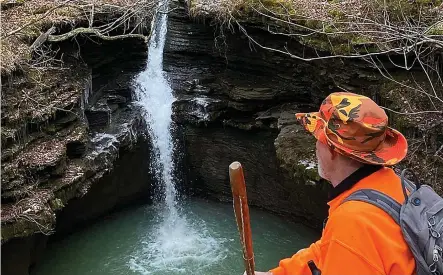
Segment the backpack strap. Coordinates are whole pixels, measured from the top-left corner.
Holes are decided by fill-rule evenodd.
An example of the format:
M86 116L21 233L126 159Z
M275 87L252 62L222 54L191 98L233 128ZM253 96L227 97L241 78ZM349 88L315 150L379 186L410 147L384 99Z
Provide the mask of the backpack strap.
M416 191L417 188L414 183L408 180L409 179L404 179L405 188L410 192L408 193L412 193L412 192Z
M403 170L400 177L401 179L402 190L406 201L408 200L408 195L406 191L408 191L410 194L414 192L420 188L421 187L421 183L419 182L418 178L414 172L408 169L403 169ZM405 175L408 171L411 175L412 174L414 181L409 181L411 180L406 179Z
M401 205L396 201L390 197L376 190L370 189L361 189L354 192L341 202L344 203L350 201L361 201L369 203L378 207L382 209L386 212L400 225L400 215Z

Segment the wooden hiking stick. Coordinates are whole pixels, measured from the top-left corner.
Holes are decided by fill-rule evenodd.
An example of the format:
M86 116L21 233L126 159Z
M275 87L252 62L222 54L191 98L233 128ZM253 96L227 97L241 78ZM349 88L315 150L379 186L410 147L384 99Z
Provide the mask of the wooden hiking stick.
M240 163L236 161L230 164L229 169L230 181L233 198L233 205L238 229L243 252L243 256L246 273L248 275L254 275L254 267L255 269L252 241L249 210L247 200L246 189L243 171L242 167Z

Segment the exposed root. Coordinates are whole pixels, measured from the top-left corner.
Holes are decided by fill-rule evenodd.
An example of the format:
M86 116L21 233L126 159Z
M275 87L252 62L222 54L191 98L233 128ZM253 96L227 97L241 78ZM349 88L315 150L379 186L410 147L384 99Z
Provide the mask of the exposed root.
M60 42L74 37L80 34L93 34L101 39L106 40L114 40L130 38L135 38L140 39L146 42L148 41L149 37L139 34L127 34L121 35L109 36L102 34L99 30L91 28L77 28L67 33L60 35L49 35L47 40L50 42Z

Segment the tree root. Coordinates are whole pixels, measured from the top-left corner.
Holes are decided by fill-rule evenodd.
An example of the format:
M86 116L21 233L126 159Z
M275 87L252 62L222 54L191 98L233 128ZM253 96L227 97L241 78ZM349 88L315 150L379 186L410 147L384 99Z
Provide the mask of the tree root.
M106 35L102 34L99 30L91 28L77 28L67 33L59 35L49 35L47 41L52 42L59 42L67 40L76 36L80 34L91 34L95 35L101 39L106 40L117 40L121 39L134 38L141 39L145 42L147 42L150 36L146 36L141 34L127 34L111 36Z

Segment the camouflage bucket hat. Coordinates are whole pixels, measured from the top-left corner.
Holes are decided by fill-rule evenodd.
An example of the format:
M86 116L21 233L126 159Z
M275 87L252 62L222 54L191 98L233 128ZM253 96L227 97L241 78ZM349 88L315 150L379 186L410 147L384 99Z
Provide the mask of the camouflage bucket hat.
M334 150L339 153L364 163L383 165L394 165L401 161L406 155L408 146L407 141L401 133L394 129L388 127L388 117L382 108L369 98L361 95L345 92L331 93L321 104L319 112L307 113L297 113L296 117L302 123L304 127L320 141L328 145Z

